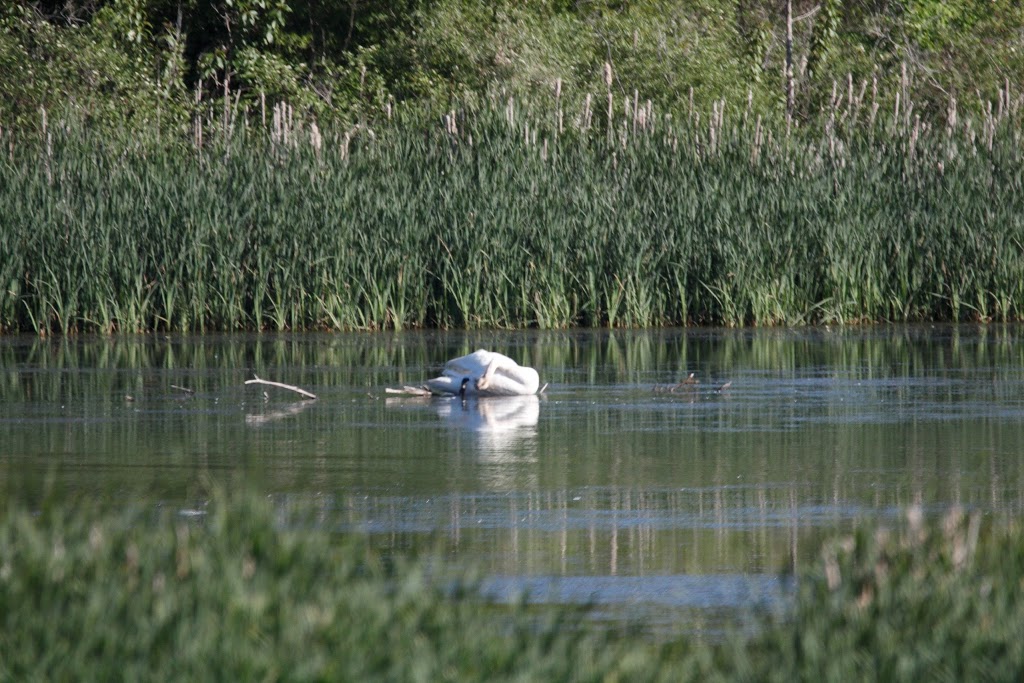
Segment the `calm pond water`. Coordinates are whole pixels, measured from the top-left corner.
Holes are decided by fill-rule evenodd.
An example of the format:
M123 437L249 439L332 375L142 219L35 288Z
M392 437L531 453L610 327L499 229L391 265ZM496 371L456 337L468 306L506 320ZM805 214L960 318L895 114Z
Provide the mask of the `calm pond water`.
M1024 327L918 327L851 329L594 331L502 333L423 333L37 339L0 338L0 499L38 505L46 495L95 498L118 505L173 506L184 515L201 514L209 480L256 488L281 501L313 501L331 528L364 530L389 549L442 541L451 558L483 568L488 591L499 599L527 590L539 601L594 603L596 616L636 615L672 630L711 630L724 614L776 599L785 586L779 572L814 561L821 539L868 522L896 521L912 503L938 513L954 504L998 514L1020 515L1024 493ZM445 360L484 346L537 368L548 388L541 397L472 400L391 398L383 388L419 383L436 374ZM255 374L315 391L318 401L303 401L288 391L244 385Z

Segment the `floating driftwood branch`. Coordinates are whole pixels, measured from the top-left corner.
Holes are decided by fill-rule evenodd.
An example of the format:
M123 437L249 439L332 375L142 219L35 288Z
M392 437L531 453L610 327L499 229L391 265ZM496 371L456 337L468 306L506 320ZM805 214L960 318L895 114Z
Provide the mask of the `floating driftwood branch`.
M276 387L289 390L297 393L307 399L317 399L316 395L298 387L281 383L260 379L254 372L254 379L245 381L245 385L257 384Z
M192 389L187 387L171 384L170 387L172 388L186 393L187 394L192 395L196 392Z

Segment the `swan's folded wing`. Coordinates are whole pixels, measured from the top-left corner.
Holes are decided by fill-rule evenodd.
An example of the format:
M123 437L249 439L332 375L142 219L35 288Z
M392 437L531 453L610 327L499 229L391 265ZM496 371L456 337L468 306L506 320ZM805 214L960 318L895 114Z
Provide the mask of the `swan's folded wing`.
M498 368L491 377L486 388L480 390L480 395L493 396L504 396L529 395L537 393L539 386L539 375L533 368L515 365L516 366L503 366Z
M445 375L451 375L460 377L469 377L475 379L482 376L492 359L496 354L481 349L469 354L450 360L446 363L443 371Z

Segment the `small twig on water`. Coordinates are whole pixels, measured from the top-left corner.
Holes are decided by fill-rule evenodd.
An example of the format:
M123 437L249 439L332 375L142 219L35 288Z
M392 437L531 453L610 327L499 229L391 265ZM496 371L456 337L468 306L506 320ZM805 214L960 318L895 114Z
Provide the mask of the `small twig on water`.
M245 381L245 385L257 384L276 387L290 390L299 394L307 399L317 399L316 395L298 387L281 383L261 379L254 373L254 379Z
M188 394L192 395L196 392L192 389L182 386L172 384L169 386L173 389L179 390Z

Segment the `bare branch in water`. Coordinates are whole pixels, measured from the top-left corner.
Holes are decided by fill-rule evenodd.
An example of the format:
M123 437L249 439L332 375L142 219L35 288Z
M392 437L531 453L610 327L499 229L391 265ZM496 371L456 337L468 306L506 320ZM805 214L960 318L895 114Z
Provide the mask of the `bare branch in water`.
M257 384L276 387L290 390L299 394L307 399L317 399L316 395L298 387L281 383L261 379L254 373L254 379L245 381L245 385Z

